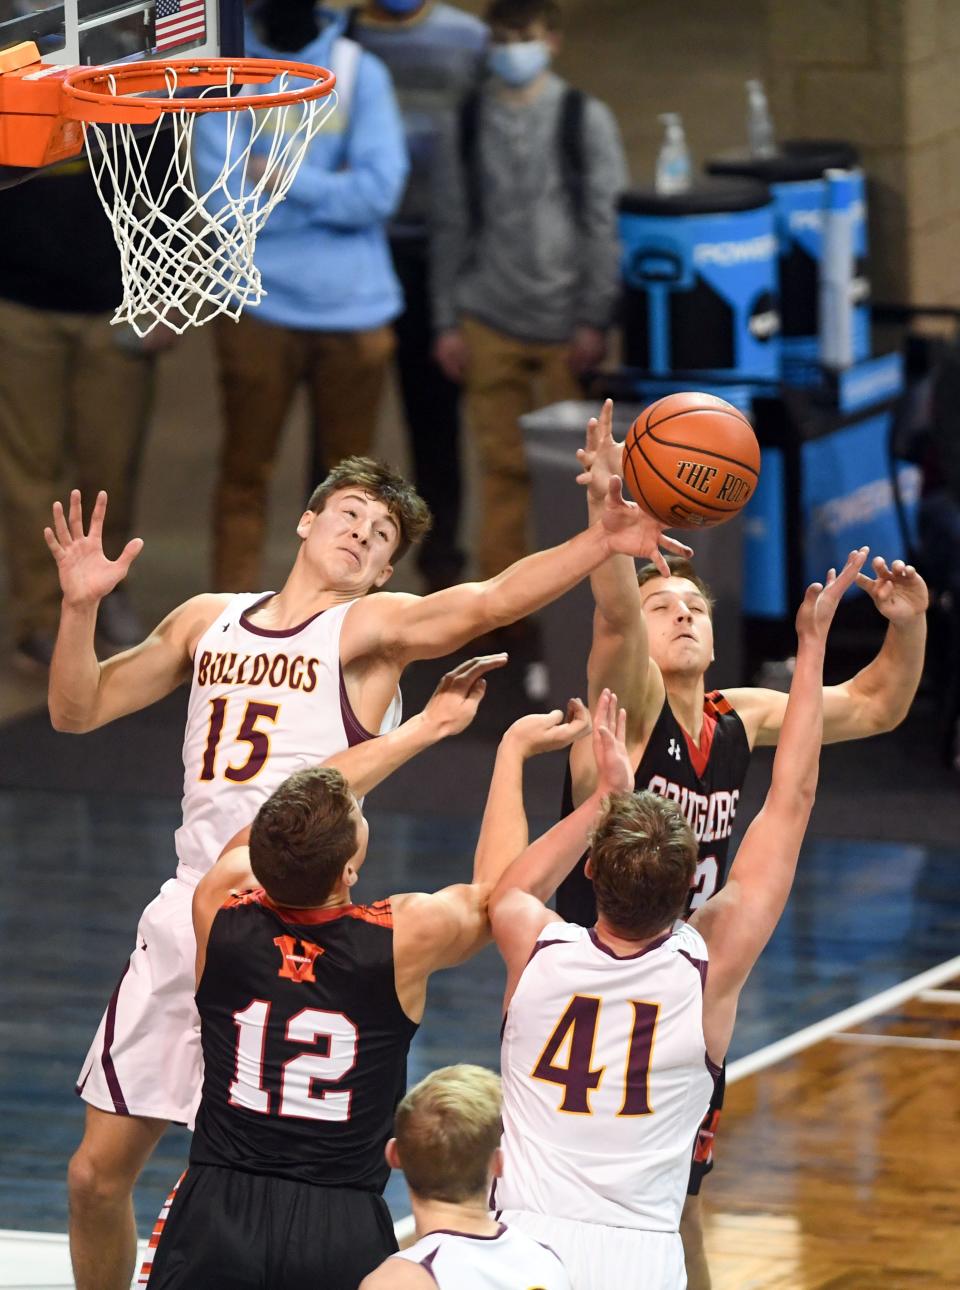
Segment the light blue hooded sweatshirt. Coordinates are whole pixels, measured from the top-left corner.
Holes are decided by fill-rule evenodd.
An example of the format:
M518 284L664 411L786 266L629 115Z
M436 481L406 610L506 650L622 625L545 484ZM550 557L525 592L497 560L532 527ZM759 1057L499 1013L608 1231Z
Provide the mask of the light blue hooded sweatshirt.
M354 64L352 83L347 84L332 115L314 138L290 191L272 212L258 236L255 257L267 295L250 313L265 322L297 329L332 331L355 331L375 328L393 320L403 309L403 294L393 269L385 228L401 198L409 169L402 121L388 71L378 58L364 50ZM222 167L226 148L226 120L223 113L203 113L195 129L193 161L199 185L210 186ZM343 28L343 15L317 10L323 27L316 39L298 52L282 56L329 68L339 60L334 47ZM247 56L277 58L277 52L262 45L248 21L245 35Z

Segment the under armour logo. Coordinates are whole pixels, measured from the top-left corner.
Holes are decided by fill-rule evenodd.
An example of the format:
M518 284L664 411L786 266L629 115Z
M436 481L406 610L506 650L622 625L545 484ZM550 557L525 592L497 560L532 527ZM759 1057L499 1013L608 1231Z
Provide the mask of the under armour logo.
M681 758L681 749L675 738L671 737L667 751L668 755L679 761Z
M325 952L322 948L310 942L288 935L274 937L274 943L280 951L282 961L278 976L298 983L315 982L314 961ZM297 953L296 948L299 944L301 952Z

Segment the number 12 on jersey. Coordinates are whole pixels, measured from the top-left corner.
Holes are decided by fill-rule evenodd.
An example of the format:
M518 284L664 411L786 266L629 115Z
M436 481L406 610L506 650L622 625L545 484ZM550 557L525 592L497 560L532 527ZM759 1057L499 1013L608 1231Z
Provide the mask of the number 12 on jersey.
M592 1114L589 1095L600 1086L607 1067L592 1068L593 1059L603 1002L599 997L574 995L547 1041L531 1074L534 1078L562 1086L564 1093L558 1111L574 1114ZM660 1004L630 1000L633 1011L633 1020L624 1071L622 1102L617 1114L621 1116L640 1116L654 1113L649 1098L649 1070ZM557 1058L562 1049L566 1049L566 1065L558 1064Z

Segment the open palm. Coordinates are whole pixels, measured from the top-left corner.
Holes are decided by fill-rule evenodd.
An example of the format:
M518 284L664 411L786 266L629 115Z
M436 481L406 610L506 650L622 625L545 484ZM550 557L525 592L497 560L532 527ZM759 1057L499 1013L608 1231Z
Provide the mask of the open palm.
M857 575L857 585L870 596L879 612L891 622L904 623L923 616L928 608L929 596L925 582L915 568L901 560L895 560L889 567L883 557L877 555L871 563L876 577L872 578L863 573Z
M136 538L128 542L117 560L109 560L103 552L102 533L108 495L102 491L98 493L92 513L88 532L84 533L80 490L73 490L70 495L69 512L66 517L59 501L53 503L53 527L44 528L44 537L57 565L61 588L65 602L73 606L96 605L126 577L130 567L143 548L143 540Z
M607 494L610 480L614 475L622 476L623 444L615 441L613 437L613 401L607 398L604 403L598 418L591 418L587 425L585 447L576 454L582 469L575 482L586 487L591 500L601 506Z
M664 577L670 577L670 572L661 548L674 555L689 559L693 553L691 548L675 539L665 536L663 523L650 515L636 504L623 498L621 478L613 476L609 479L607 492L600 518L607 535L611 552L649 559Z

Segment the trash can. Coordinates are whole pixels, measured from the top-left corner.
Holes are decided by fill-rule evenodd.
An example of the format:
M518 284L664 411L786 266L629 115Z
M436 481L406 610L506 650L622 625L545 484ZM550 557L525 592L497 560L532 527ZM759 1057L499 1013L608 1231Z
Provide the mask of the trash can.
M777 247L772 200L768 185L757 180L734 177L702 180L685 192L666 196L646 187L623 194L619 202L619 227L622 250L624 359L627 364L659 378L677 372L736 381L773 381L780 377L779 318L777 299Z
M826 169L850 171L849 199L852 224L854 264L852 337L854 363L871 356L866 201L865 183L856 148L842 140L787 140L775 157L757 158L740 150L723 153L707 162L706 171L713 176L750 178L768 184L773 197L776 235L779 243L779 292L783 380L803 388L819 384L819 284L824 245L823 228L827 194Z

